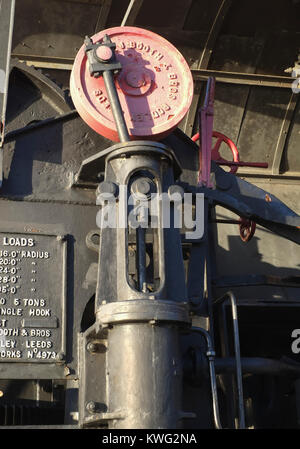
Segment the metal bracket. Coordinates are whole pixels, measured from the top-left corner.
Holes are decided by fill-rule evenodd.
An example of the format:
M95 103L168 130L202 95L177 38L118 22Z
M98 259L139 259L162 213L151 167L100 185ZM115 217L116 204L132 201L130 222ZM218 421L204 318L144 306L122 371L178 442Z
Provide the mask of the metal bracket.
M84 427L102 423L102 422L107 411L106 398L106 340L98 337L92 337L90 329L84 334L79 334L79 349L81 366L79 396L79 416L80 426ZM96 379L100 377L104 380L100 384Z
M108 35L105 35L102 43L98 43L94 44L91 38L86 35L84 43L85 45L85 51L87 55L89 63L89 70L91 75L97 78L101 76L104 71L108 70L113 71L114 74L123 68L122 67L121 63L117 61L114 51L116 47L116 44L112 42Z

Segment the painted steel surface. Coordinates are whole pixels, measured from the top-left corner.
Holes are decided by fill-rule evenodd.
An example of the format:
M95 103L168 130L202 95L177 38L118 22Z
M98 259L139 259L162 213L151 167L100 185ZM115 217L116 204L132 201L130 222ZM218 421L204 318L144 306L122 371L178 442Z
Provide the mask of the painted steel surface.
M116 52L117 60L121 62L123 68L115 78L117 90L130 136L134 138L148 138L157 140L169 134L181 121L189 109L193 95L193 79L189 68L183 57L175 47L162 37L150 31L134 27L115 27L100 32L92 37L94 43L101 42L105 34L109 35L112 40L117 45ZM81 116L91 128L103 136L114 141L118 141L118 136L111 109L102 77L96 78L90 76L84 46L82 46L75 59L70 82L72 98L76 108Z

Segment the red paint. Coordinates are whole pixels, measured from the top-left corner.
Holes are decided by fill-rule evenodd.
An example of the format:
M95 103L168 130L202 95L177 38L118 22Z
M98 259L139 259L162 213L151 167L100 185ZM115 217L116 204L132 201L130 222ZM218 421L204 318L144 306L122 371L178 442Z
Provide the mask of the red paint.
M109 61L113 55L111 48L110 48L106 46L101 46L97 48L96 53L99 58L103 61Z
M154 140L159 140L172 132L179 124L189 109L193 96L193 79L189 68L183 57L173 45L155 33L137 27L117 27L104 30L92 37L94 43L101 42L105 34L109 35L112 41L116 43L116 58L122 63L122 70L116 77L116 85L125 119L130 136L134 139L148 138ZM104 84L103 78L94 78L89 74L86 56L82 45L75 59L70 82L71 95L75 106L84 121L98 133L111 140L118 141L118 136Z
M248 242L251 240L255 233L256 228L256 224L255 222L245 218L241 217L240 220L239 226L240 232L240 236L243 242Z
M210 77L207 82L205 99L203 105L200 109L199 117L199 121L201 137L199 133L191 139L197 139L201 138L201 142L199 146L199 163L198 184L206 186L208 188L212 188L213 184L210 179L211 169L211 154L213 130L214 110L215 79L212 77Z
M264 168L268 168L268 163L262 162L246 162L240 161L239 152L236 146L232 140L223 134L213 130L213 137L217 138L217 141L212 149L211 154L211 159L220 165L226 165L230 167L230 173L235 174L239 167L247 167ZM233 161L229 161L221 157L219 152L220 146L222 142L225 142L230 149L232 153L233 157ZM195 143L199 138L200 134L198 133L191 138Z
M216 162L226 165L226 164L231 165L231 162L222 158L219 152L220 146L222 142L226 143L230 149L233 155L233 161L237 163L239 162L239 153L237 148L233 141L223 134L216 131L213 131L212 136L218 139L217 140L217 141L212 149L211 154L211 159ZM238 171L238 166L231 166L230 173L234 174ZM191 138L195 143L199 138L200 134L198 133Z

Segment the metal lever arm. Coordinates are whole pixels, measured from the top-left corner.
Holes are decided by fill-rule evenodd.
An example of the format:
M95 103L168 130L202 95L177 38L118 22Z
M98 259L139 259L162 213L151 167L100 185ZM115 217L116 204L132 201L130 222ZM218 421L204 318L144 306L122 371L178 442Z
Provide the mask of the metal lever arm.
M91 76L98 77L102 74L115 123L118 131L120 142L125 142L130 141L130 138L127 127L114 81L114 74L121 70L121 63L116 60L115 53L115 49L116 45L112 42L109 36L105 35L101 44L94 44L89 37L85 38L86 53L88 58Z

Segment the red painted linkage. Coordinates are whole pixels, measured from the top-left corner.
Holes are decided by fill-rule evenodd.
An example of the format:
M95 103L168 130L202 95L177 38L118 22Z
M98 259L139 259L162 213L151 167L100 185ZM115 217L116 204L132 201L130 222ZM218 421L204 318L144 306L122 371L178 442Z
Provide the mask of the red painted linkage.
M211 159L220 165L225 165L230 167L230 173L235 174L240 166L264 168L268 168L268 163L254 162L246 162L240 161L238 149L232 140L223 134L213 130L214 105L215 79L211 77L208 80L204 104L200 111L199 118L200 132L194 135L191 139L195 142L200 139L199 152L199 168L198 183L212 189L212 184L210 179L211 165ZM255 233L256 223L241 216L240 220L235 222L239 225L240 235L241 239L245 242L250 241ZM232 152L233 157L233 161L228 161L221 156L219 151L222 142L225 142ZM212 140L213 136L218 139L213 147Z
M229 161L222 158L219 152L219 149L223 141L228 145L233 155L233 160L236 164L240 162L239 157L239 153L233 141L223 134L213 130L212 136L218 139L217 140L214 146L211 151L211 160L223 165L230 165L231 167L230 173L235 174L238 169L238 165L233 165L233 163ZM200 133L196 133L191 139L195 142L200 138Z
M199 170L198 181L199 185L203 185L211 189L213 186L210 179L211 165L212 138L213 134L214 106L215 80L213 77L209 77L207 84L206 93L204 104L200 110L199 117L199 125L201 133L198 133L196 136L198 136L196 140L201 139L201 142L199 146ZM194 141L195 136L192 139Z
M230 167L230 173L235 174L240 166L264 168L268 168L268 163L260 162L246 162L240 161L238 149L232 140L223 134L213 130L214 110L215 80L212 76L207 81L206 94L204 104L200 110L199 119L199 124L200 132L194 135L191 139L195 142L200 139L199 152L199 175L198 180L199 184L210 188L212 187L210 179L211 163L211 159L220 165L226 165ZM219 150L222 142L225 142L232 152L233 157L233 161L229 161L221 157ZM218 138L214 146L212 146L212 137Z
M216 131L213 131L212 136L218 139L217 140L211 151L211 160L215 161L219 165L225 165L231 167L230 173L235 174L239 167L248 166L246 167L268 168L268 163L262 162L246 162L240 161L238 149L232 140L225 135ZM233 157L233 161L226 160L220 155L219 150L222 142L225 142L231 150ZM196 133L191 139L195 142L200 138L200 133Z
M240 217L239 223L240 235L241 239L245 242L247 242L251 240L255 233L256 228L256 224L254 221L247 219L243 217Z

